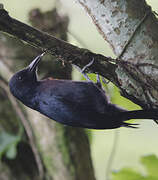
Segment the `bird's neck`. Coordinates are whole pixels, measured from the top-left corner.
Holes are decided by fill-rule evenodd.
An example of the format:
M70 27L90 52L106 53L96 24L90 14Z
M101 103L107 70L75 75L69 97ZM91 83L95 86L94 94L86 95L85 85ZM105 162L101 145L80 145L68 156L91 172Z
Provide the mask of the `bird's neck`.
M34 84L28 85L26 86L28 87L22 86L18 92L16 92L16 96L19 100L23 102L23 104L24 104L32 108L33 108L32 105L32 101L36 94L36 90L37 86L35 82Z

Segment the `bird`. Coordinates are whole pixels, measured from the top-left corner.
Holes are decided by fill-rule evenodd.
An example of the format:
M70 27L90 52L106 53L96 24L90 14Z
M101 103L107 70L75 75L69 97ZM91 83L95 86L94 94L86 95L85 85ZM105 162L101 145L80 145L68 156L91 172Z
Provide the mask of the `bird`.
M127 121L131 119L158 119L158 109L138 110L128 111L110 102L105 92L101 86L91 81L79 81L58 79L48 78L39 80L37 73L37 68L42 57L45 53L43 53L38 56L25 68L14 74L9 81L9 85L11 93L19 100L25 105L30 108L37 111L51 119L68 126L83 128L94 129L113 129L122 127L126 127L137 128L138 124L128 123Z

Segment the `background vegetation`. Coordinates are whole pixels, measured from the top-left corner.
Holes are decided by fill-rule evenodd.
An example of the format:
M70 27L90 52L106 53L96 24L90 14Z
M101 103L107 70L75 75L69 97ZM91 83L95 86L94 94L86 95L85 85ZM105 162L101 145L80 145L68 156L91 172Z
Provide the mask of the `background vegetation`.
M121 128L117 130L105 130L99 131L95 130L91 130L91 151L96 174L98 180L105 180L106 172L109 161L109 159L113 146L114 140L117 135L117 141L114 158L113 160L112 169L116 173L113 173L113 180L132 180L136 179L143 180L145 174L151 180L158 179L158 174L154 167L158 167L158 160L156 156L158 156L158 143L157 139L158 135L158 128L154 122L150 120L141 120L137 123L140 123L140 129L131 129ZM61 0L61 4L57 5L60 12L68 15L70 19L69 30L69 41L74 44L81 47L85 47L97 53L103 54L107 56L115 57L110 48L99 34L96 29L91 20L85 12L80 6L80 5L71 0ZM44 11L51 9L54 6L51 0L33 0L35 1L27 0L21 0L19 4L19 0L10 1L8 0L3 0L1 1L12 16L24 22L28 23L28 13L30 9L39 7ZM139 107L125 99L121 97L116 87L109 83L107 87L106 86L107 93L113 103L115 103L127 109L139 109ZM19 136L15 137L10 137L5 135L0 138L5 138L5 142L8 144L12 143L7 152L7 156L14 157L16 152L15 147L19 140ZM147 1L153 9L153 10L158 11L158 2L155 0L149 0ZM73 79L82 79L81 75L77 72L73 70ZM6 146L8 145L1 144L2 139L0 139L0 158L2 154L2 147ZM91 78L94 78L93 74ZM148 155L148 157L143 157Z

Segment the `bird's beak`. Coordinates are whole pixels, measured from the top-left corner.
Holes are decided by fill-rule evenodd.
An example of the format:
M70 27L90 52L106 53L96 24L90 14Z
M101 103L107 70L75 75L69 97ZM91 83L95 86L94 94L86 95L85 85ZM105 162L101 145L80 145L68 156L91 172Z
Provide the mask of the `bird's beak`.
M35 58L30 64L28 67L28 69L32 72L33 72L37 69L36 68L42 57L45 53L46 52L43 53Z

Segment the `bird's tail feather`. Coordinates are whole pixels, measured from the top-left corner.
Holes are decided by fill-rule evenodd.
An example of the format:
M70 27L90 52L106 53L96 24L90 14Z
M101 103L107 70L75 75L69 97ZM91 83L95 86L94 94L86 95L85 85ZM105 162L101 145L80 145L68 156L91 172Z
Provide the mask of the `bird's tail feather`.
M154 120L158 119L158 109L150 109L146 110L137 110L131 111L121 112L120 111L119 116L123 116L121 118L126 120L133 119L154 119Z
M129 128L134 128L134 129L138 128L138 125L140 124L130 123L123 122L123 125L121 126Z
M138 110L130 111L122 112L121 111L120 116L123 116L120 118L124 119L122 126L126 127L137 128L139 128L134 126L139 124L132 124L124 122L125 121L131 119L150 119L154 120L158 119L158 109L149 109L147 110Z

